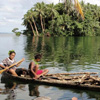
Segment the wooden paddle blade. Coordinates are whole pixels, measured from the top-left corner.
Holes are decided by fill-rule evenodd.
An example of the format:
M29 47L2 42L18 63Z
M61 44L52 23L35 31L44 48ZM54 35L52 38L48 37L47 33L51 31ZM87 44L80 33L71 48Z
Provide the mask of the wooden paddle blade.
M4 70L0 70L0 74L2 74L2 72L6 71Z

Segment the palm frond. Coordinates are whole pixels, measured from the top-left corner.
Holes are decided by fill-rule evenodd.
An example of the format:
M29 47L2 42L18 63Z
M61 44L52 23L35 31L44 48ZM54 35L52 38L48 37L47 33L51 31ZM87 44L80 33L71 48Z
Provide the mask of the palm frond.
M75 6L77 10L80 14L83 20L84 20L84 15L80 4L78 0L74 0L75 4Z

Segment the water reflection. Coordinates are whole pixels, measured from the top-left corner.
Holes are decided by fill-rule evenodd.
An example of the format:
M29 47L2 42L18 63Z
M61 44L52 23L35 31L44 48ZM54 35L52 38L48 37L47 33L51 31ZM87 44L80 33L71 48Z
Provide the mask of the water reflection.
M61 66L65 68L67 72L68 71L77 71L77 69L81 69L78 71L84 71L84 70L88 71L88 69L87 70L86 65L90 66L88 68L90 68L94 63L94 67L93 69L100 66L100 64L97 63L100 62L100 41L99 37L48 37L27 37L27 43L25 47L25 51L27 55L28 60L34 59L33 58L33 56L37 53L41 53L43 56L41 63L43 66L48 67L61 67ZM50 63L48 66L47 63Z
M7 94L8 94L7 98L4 100L16 100L16 88L17 84L15 83L5 83L5 89L0 89L0 94L6 95Z
M39 85L34 85L30 84L28 85L29 87L29 96L34 96L39 97L39 93L40 95L39 90Z

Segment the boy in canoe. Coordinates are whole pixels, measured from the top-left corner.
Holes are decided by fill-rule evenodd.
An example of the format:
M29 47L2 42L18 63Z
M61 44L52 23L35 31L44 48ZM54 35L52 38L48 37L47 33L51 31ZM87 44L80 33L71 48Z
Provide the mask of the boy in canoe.
M10 54L8 55L10 56L5 59L0 63L0 67L3 69L8 69L8 70L12 75L17 76L18 76L16 72L15 73L16 69L15 66L9 69L9 65L10 66L15 63L16 63L15 58L14 60L16 53L14 50L10 50L8 54ZM17 68L20 64L17 64L19 65L16 65ZM24 59L24 58L23 57L23 59Z
M42 55L38 54L34 57L36 58L30 62L29 67L30 76L33 77L35 78L33 79L38 79L39 77L44 75L48 73L48 69L40 70L39 68L39 64L37 63L41 60L41 56Z

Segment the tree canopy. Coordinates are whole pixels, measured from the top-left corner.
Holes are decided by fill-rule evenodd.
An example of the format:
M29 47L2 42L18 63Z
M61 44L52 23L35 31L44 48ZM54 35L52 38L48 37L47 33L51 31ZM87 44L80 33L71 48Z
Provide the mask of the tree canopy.
M43 2L35 4L31 9L27 11L27 12L24 16L23 20L23 24L26 28L26 30L24 30L24 34L29 35L39 36L42 35L46 35L47 31L48 32L53 36L62 36L60 35L67 36L95 36L100 35L100 7L96 5L93 5L88 3L86 4L82 1L81 1L79 6L78 4L77 8L81 8L80 7L81 4L82 8L79 12L78 12L75 6L72 1L73 0L64 0L64 3L59 3L55 5L53 4L46 4ZM84 16L84 20L83 20L81 15L80 14L83 9Z
M15 28L11 31L14 33L18 36L20 36L21 32L17 31L20 29L17 28Z

